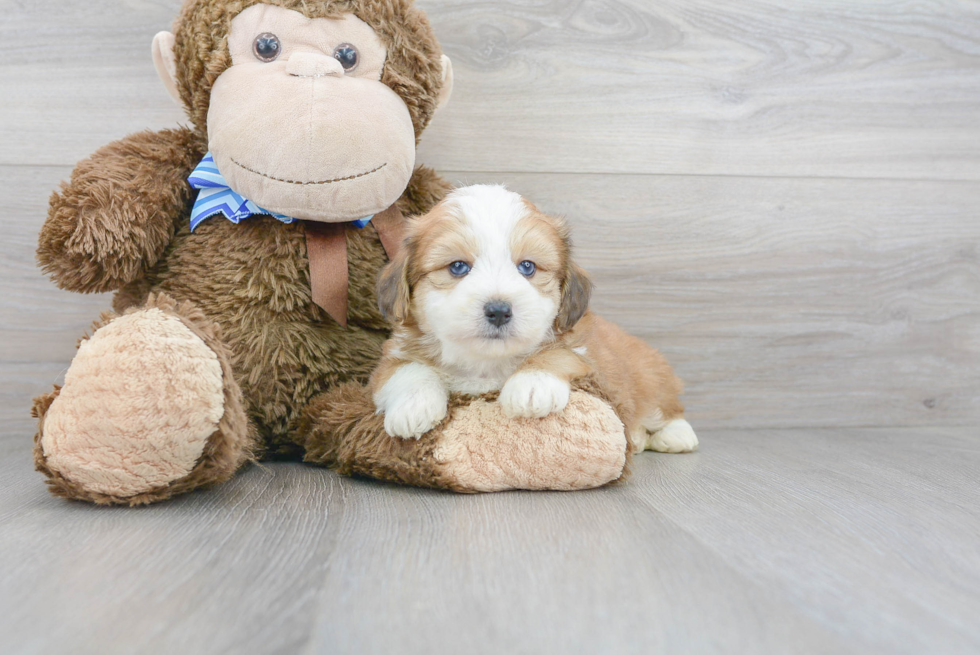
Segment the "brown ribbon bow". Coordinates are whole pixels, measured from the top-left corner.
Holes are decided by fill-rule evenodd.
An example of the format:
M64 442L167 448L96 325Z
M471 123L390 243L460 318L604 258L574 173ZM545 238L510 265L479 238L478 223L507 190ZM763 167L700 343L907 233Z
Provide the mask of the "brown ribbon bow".
M305 227L313 301L322 308L343 327L347 326L349 272L347 254L347 223L306 222ZM373 217L371 222L378 234L389 260L395 256L400 248L404 236L405 220L400 210L394 205Z

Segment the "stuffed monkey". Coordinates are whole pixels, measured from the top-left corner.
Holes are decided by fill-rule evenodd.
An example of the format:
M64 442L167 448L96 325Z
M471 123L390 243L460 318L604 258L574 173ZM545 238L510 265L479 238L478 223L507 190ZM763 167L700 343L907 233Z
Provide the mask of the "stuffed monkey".
M362 388L390 331L376 304L376 274L400 245L404 216L424 213L445 195L449 185L415 161L417 140L435 112L449 97L454 77L425 17L409 0L187 0L171 32L160 33L153 42L153 59L168 90L186 109L193 127L136 134L108 145L77 165L70 180L54 196L39 239L38 263L60 288L81 293L115 291L113 307L82 341L61 387L35 400L35 461L54 494L104 504L145 504L227 480L246 462L258 458L295 458L388 480L467 491L519 488L583 488L621 478L626 465L626 439L616 411L587 388L577 391L564 415L545 422L507 422L490 398L456 400L448 420L421 440L404 441L373 432L373 411Z

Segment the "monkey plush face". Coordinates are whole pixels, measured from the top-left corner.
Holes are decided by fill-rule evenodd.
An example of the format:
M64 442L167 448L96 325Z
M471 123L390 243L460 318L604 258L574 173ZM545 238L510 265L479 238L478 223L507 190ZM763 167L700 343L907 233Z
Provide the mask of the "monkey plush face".
M334 11L330 17L311 17L297 10L269 4L253 4L231 18L227 38L220 44L227 49L225 67L211 84L206 122L208 145L217 166L232 189L268 211L307 220L344 223L384 211L401 196L414 170L417 125L405 99L383 80L389 61L388 47L372 26L354 14ZM193 85L179 78L172 35L158 35L154 48L155 58L165 83L184 98ZM452 80L447 57L440 58L442 84L437 101L447 99Z

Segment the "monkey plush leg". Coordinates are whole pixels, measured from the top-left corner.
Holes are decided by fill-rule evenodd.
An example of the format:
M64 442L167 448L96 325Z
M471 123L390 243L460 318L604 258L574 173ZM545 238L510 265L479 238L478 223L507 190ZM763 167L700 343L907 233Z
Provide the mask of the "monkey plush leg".
M396 438L386 435L383 416L377 415L368 392L358 385L348 384L315 398L309 405L299 427L308 462L330 466L347 475L363 475L404 484L447 489L459 492L486 492L513 489L544 490L571 490L597 487L623 478L627 471L629 455L624 426L607 402L581 389L573 390L564 412L543 418L506 418L493 394L478 399L452 397L447 418L438 426L417 440Z
M232 375L228 354L215 325L190 303L178 303L164 295L150 296L143 307L120 316L106 316L91 337L81 341L78 352L66 374L64 387L34 401L40 428L35 438L35 463L56 495L104 504L145 504L228 479L249 457L253 441L240 390Z

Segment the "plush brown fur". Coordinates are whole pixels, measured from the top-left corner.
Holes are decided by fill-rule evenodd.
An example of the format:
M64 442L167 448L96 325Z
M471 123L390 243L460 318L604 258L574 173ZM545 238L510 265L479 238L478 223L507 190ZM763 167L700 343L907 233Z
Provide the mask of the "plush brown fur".
M63 289L84 293L112 291L138 280L158 262L180 223L186 221L193 191L186 181L188 175L200 161L206 149L206 142L186 128L156 132L141 132L105 146L76 166L69 183L62 184L61 190L52 195L48 218L41 230L37 255L40 266Z

